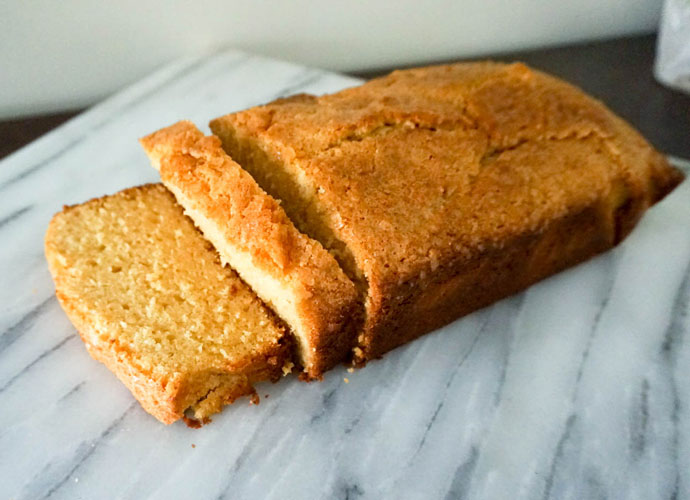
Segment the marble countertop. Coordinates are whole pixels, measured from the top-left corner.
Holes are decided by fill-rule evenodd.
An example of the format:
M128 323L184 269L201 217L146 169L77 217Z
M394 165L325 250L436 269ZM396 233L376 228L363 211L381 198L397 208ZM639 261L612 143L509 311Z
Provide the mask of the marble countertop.
M184 117L204 126L212 117L297 92L323 93L358 83L355 79L230 51L175 62L0 162L0 498L267 498L286 499L317 498L477 498L571 499L591 498L690 499L690 183L686 182L649 212L628 239L615 250L547 280L518 295L462 319L352 373L337 367L320 383L304 384L293 377L259 387L261 405L234 404L199 431L179 423L165 427L143 411L120 382L103 366L91 359L56 301L43 253L43 235L51 215L66 205L157 179L135 139Z

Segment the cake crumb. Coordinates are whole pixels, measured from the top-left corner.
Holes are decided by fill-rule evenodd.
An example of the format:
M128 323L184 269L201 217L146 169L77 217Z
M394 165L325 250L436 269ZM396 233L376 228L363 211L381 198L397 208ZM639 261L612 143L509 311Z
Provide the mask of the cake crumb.
M348 373L352 373L354 372L354 368L353 367L349 367L348 369L347 367L347 371Z
M191 445L192 448L196 448L196 446L193 442Z
M350 383L349 382L349 379L347 378L345 378L343 379L346 384Z
M287 361L282 368L283 374L285 376L291 373L294 366L294 362L293 364L291 361Z
M255 393L250 396L250 405L258 405L260 402L260 398L258 394Z

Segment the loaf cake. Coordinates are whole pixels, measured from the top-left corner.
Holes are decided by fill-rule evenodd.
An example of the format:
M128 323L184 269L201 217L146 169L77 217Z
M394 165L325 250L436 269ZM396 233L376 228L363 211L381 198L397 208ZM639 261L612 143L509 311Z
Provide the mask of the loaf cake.
M52 219L46 238L46 253L59 301L79 331L90 353L117 374L147 411L166 424L184 417L190 422L202 422L228 402L253 392L256 381L275 380L298 362L305 378L317 378L340 361L367 362L406 342L616 245L630 232L645 210L672 190L684 178L632 128L598 102L565 82L525 67L523 64L469 63L404 70L328 96L296 95L212 120L213 136L206 136L189 122L180 122L143 138L141 143L165 185L142 186L66 209Z
M399 71L357 87L326 96L299 95L217 118L210 125L228 154L248 171L265 191L276 198L300 231L322 243L357 287L363 321L353 348L359 362L376 358L393 348L614 246L629 233L644 211L683 179L638 133L602 105L573 86L522 65L485 62L448 65ZM188 209L190 200L178 200Z
M163 183L173 192L208 240L215 245L223 262L229 264L288 325L297 342L299 359L308 377L317 378L348 355L356 335L358 296L354 286L331 255L317 242L297 230L279 203L258 186L251 176L224 152L217 137L206 137L192 123L183 121L145 137L141 142L155 168L159 170Z
M133 188L65 209L51 220L45 239L45 251L60 304L78 330L90 354L114 372L140 402L144 409L165 424L184 417L190 424L204 422L224 405L241 396L255 394L253 384L263 380L275 380L290 368L290 344L283 326L231 269L222 266L214 249L199 233L170 193L161 184Z

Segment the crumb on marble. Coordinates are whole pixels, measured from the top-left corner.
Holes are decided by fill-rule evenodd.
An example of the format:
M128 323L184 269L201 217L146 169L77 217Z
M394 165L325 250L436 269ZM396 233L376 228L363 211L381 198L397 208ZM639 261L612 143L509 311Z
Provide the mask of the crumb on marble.
M283 375L285 376L289 375L294 367L294 363L290 361L287 361L282 368Z

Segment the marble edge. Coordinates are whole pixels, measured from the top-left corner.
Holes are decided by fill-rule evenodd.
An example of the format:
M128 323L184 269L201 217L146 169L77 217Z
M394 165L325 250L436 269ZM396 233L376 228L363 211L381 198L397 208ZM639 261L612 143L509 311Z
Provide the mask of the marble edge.
M671 155L667 155L667 159L668 159L670 163L684 171L686 174L690 174L690 160L683 158Z
M26 145L11 153L0 161L0 187L4 187L29 175L40 166L49 164L52 159L82 140L92 132L92 127L109 119L125 108L145 98L148 94L176 81L180 77L194 71L215 56L222 55L233 55L239 57L273 62L295 68L310 69L328 75L336 75L351 79L353 85L361 83L361 79L322 69L252 53L235 48L225 47L175 59L101 101Z

